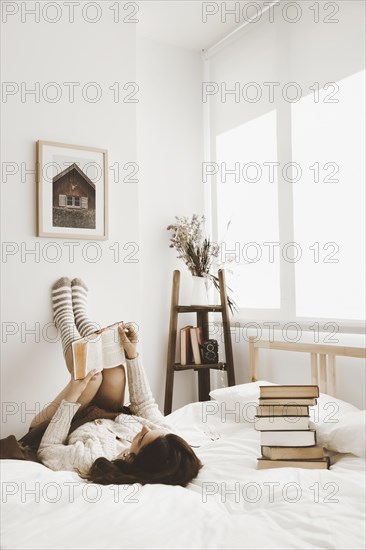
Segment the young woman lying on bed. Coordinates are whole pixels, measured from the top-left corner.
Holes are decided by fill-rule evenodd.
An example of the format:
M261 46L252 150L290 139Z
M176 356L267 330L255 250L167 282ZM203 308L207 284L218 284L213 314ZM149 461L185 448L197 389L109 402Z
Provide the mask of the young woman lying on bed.
M159 483L186 486L197 474L202 465L190 446L179 436L169 432L169 428L152 395L147 378L136 349L137 335L132 324L123 324L118 327L125 352L130 399L129 408L123 407L125 387L125 371L123 365L97 373L91 372L83 380L74 380L72 375L69 383L55 399L32 420L30 433L46 419L50 419L39 446L38 457L43 464L54 470L75 470L83 477L93 482L105 484ZM72 373L72 341L96 332L96 325L90 322L86 314L87 286L79 279L62 278L53 285L52 296L55 322L60 331L66 363ZM84 408L90 412L90 405L107 413L103 417L84 423L72 431L70 427L75 414Z

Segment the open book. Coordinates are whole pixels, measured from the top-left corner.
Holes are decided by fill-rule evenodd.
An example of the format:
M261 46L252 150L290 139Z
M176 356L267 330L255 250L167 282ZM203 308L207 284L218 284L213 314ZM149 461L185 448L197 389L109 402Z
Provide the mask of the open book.
M72 343L73 368L74 374L74 379L82 379L92 370L101 371L104 369L113 368L126 362L125 354L118 328L119 322L106 327L98 332L77 340Z

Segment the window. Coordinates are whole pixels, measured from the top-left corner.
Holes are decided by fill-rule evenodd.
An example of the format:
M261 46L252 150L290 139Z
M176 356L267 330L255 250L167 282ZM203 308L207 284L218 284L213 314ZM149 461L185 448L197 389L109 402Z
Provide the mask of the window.
M263 16L260 23L246 26L236 37L208 53L204 92L209 153L208 160L211 164L209 196L212 204L212 230L215 241L222 242L221 260L230 259L228 280L235 289L235 299L240 308L239 317L261 320L313 321L322 320L336 321L346 327L356 327L365 315L365 177L364 162L365 140L365 61L363 51L365 32L363 25L365 7L363 3L351 0L343 3L335 26L325 14L314 14L314 7L303 5L301 18L295 25L287 20L277 5L271 23Z
M68 207L79 208L81 207L81 197L77 196L72 196L68 195L67 198L67 205Z

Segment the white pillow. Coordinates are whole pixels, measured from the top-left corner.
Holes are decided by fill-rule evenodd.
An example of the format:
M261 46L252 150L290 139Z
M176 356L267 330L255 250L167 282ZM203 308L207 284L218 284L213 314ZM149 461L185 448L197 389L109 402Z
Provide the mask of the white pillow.
M343 453L351 453L362 458L366 456L366 410L355 410L357 411L347 413L340 417L337 423L322 422L313 424L316 430L317 436L317 443L332 451Z
M258 386L269 385L276 385L267 381L257 381L253 383L249 383L213 390L209 394L214 401L219 404L221 418L223 421L232 418L233 412L235 415L236 421L254 423L259 396L260 391Z
M258 403L259 395L260 391L258 386L269 385L277 385L267 381L256 381L256 382L237 385L229 387L212 390L209 395L215 401L228 403L239 402L243 404L250 402L254 402Z
M313 428L317 429L317 425L320 423L335 424L346 414L361 410L359 408L349 403L327 394L321 393L317 401L317 405L309 407L309 412L310 418L314 424Z

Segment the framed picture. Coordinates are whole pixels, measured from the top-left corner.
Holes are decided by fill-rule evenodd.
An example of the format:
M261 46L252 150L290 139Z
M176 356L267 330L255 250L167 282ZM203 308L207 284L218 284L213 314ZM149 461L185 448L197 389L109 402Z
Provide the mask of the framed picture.
M38 221L37 236L76 239L103 240L108 239L108 164L107 151L102 149L44 141L37 141L37 177L38 199Z

